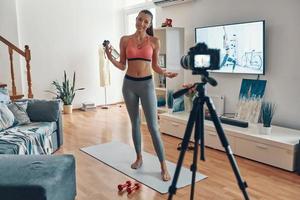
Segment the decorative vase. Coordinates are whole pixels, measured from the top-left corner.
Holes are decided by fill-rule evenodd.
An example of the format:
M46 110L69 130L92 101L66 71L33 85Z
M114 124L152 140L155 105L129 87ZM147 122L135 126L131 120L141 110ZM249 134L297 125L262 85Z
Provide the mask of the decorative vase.
M260 128L260 134L265 135L270 135L271 133L272 127L270 126L271 127L266 127L262 125Z
M64 114L71 114L72 112L72 105L65 105L64 104L63 109Z

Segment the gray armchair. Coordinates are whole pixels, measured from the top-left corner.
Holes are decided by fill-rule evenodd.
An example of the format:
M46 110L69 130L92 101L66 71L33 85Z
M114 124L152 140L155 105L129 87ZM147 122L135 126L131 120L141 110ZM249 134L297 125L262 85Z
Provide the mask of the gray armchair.
M70 155L0 155L0 199L7 200L74 200L76 193L75 161L74 156Z

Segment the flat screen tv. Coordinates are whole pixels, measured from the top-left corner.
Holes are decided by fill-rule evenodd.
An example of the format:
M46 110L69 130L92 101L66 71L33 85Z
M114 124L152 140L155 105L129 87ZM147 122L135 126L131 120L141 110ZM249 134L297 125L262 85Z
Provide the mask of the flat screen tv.
M196 43L203 42L210 48L220 49L220 70L212 70L211 72L231 73L248 74L254 74L261 75L265 73L265 47L264 43L265 39L265 22L263 19L262 21L246 22L234 24L230 24L213 26L201 27L195 28L195 37Z

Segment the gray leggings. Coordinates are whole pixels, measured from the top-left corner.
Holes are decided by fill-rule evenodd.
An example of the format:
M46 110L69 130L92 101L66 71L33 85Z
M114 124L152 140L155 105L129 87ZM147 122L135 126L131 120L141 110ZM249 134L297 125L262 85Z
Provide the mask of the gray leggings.
M148 128L151 135L153 144L157 155L160 161L165 161L164 149L160 133L158 129L157 118L157 102L155 93L154 84L151 76L142 78L138 78L130 77L126 75L123 82L123 86L122 90L126 106L130 117L132 128L132 135L136 153L139 154L141 153L141 137L140 124L141 122L139 112L139 99L141 99L142 106L145 116Z

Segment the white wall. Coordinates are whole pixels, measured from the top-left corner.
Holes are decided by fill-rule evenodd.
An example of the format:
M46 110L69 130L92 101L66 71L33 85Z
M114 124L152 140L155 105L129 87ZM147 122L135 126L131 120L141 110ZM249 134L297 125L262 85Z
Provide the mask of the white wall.
M54 80L62 81L63 73L65 69L71 78L74 70L76 73L76 86L87 88L83 91L79 91L76 95L74 102L75 107L79 107L82 102L87 101L92 101L101 106L105 102L104 93L104 88L99 86L100 82L98 63L98 49L104 39L109 39L117 47L124 28L121 13L121 4L116 0L109 1L103 0L89 0L88 2L84 0L44 0L42 1L30 0L24 1L17 1L17 6L19 22L19 32L21 45L27 44L30 46L32 57L31 64L33 91L35 98L52 98L50 94L45 92L45 90L53 89L50 83ZM111 74L112 84L108 87L107 94L108 103L114 103L122 100L121 92L122 74L124 73L111 66Z
M18 47L22 50L24 50L24 46L19 46L19 39L18 35L17 24L16 5L15 0L0 0L0 35ZM0 42L0 82L8 84L8 89L11 90L11 81L10 66L8 48L4 43ZM22 93L22 80L21 75L20 58L19 54L13 52L13 60L15 76L15 82L18 94Z
M300 69L298 60L299 56L300 36L299 38L300 28L300 0L250 0L246 1L236 0L196 0L195 2L157 9L157 19L158 27L167 17L173 19L173 26L185 28L185 44L186 50L190 47L194 45L194 28L203 26L224 24L265 19L266 23L266 75L259 78L267 80L265 99L273 102L277 104L277 110L274 119L274 124L293 128L300 129L300 94L299 89L300 81L299 77ZM231 113L235 111L241 82L243 78L255 79L257 76L249 75L215 74L211 73L212 76L216 78L219 84L216 88L208 87L208 94L224 94L226 99L225 108L225 112ZM185 72L186 80L191 80L195 81L200 80L198 76L191 77L190 72Z

